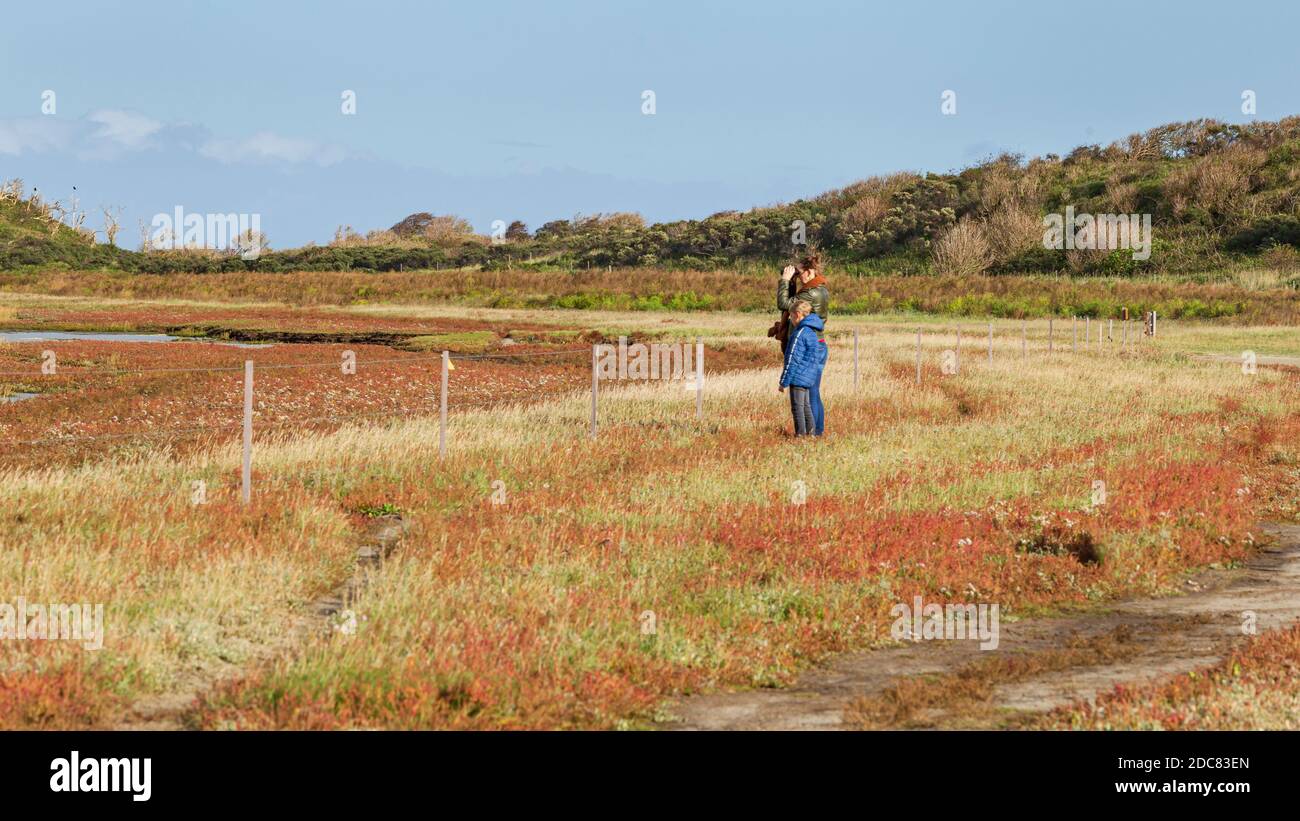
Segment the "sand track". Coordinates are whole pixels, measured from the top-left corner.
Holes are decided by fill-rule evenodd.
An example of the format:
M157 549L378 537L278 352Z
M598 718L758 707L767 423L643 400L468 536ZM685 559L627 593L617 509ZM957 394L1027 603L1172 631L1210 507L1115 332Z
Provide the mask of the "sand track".
M352 604L382 569L383 560L400 547L401 542L411 525L399 515L386 515L369 520L358 536L358 548L353 573L335 589L315 600L276 643L247 648L246 658L242 663L200 667L185 672L170 691L142 699L135 703L114 730L180 730L190 728L187 718L201 696L219 686L239 679L258 667L295 652L307 631L332 631L339 623L340 614Z
M992 699L976 714L942 705L875 726L916 727L1006 727L1017 721L1081 699L1089 701L1118 684L1136 684L1205 667L1224 658L1245 637L1243 613L1253 613L1258 633L1300 621L1300 525L1265 525L1265 531L1275 538L1241 569L1204 571L1186 582L1186 596L1120 601L1099 612L1001 623L998 649L981 651L977 641L925 641L902 647L846 654L801 676L791 688L730 692L685 698L670 707L674 718L660 725L669 729L728 730L797 730L850 729L862 726L853 707L856 702L885 702L899 683L913 677L953 675L983 663L992 655L1026 658L1084 644L1121 639L1113 658L1096 664L1088 654L1080 654L1083 663L993 682Z

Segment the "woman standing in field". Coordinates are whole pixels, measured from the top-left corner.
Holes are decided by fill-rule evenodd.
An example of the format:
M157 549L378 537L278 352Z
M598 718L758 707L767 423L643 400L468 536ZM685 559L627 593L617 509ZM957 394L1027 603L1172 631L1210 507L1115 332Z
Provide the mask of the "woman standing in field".
M827 347L822 336L823 323L821 318L812 312L810 304L803 300L794 300L789 316L792 327L779 386L780 391L790 390L790 401L796 437L815 434L815 419L811 402L811 394L814 386L818 385L827 357Z
M774 335L781 342L783 361L787 353L791 328L790 311L796 300L809 303L812 312L822 319L823 326L829 315L829 292L826 279L821 275L821 262L819 254L811 251L798 266L788 265L783 269L777 288L777 310L782 312L782 317L769 335ZM810 398L815 425L814 435L821 436L824 431L825 414L820 395L820 371L817 381L810 389Z

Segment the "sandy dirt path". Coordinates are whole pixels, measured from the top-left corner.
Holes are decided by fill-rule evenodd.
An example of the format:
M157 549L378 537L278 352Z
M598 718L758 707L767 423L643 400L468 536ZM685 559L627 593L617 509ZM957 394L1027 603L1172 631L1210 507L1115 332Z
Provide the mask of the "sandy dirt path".
M685 698L670 707L673 718L659 725L666 729L731 730L826 730L860 728L851 705L864 698L879 700L902 679L955 673L987 661L991 655L1030 657L1074 647L1106 644L1117 649L1103 662L1083 652L1079 663L994 683L991 703L975 718L940 706L883 726L926 727L999 727L1080 700L1089 700L1119 684L1133 684L1199 669L1220 660L1247 635L1243 628L1251 613L1258 633L1300 621L1300 525L1265 525L1264 530L1273 538L1243 568L1204 571L1185 582L1186 594L1167 598L1123 601L1086 614L1001 623L998 648L981 652L978 641L923 641L902 647L847 654L802 675L791 688L732 692Z
M219 667L198 667L185 673L170 691L143 699L133 704L127 714L114 728L120 730L182 730L190 727L187 717L202 695L225 683L237 680L258 666L295 652L307 632L334 630L341 615L381 571L383 560L398 548L411 526L399 516L389 515L370 520L359 534L355 568L351 576L333 590L312 602L308 610L283 632L281 640L274 644L249 648L248 658L239 664L226 664Z

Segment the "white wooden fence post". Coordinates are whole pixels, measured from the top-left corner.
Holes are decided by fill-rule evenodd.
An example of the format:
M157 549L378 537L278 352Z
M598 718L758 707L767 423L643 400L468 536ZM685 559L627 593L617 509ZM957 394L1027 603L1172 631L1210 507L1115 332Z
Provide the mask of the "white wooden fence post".
M854 328L853 335L853 385L855 392L858 388L859 384L859 337L858 330Z
M922 350L921 345L922 331L919 327L917 331L916 354L916 384L919 385L922 383Z
M447 453L446 436L448 404L449 358L449 352L444 350L442 354L441 367L440 410L439 451L441 457L445 457Z
M599 347L593 343L592 350L592 379L589 438L595 440L597 436L597 418L598 384L599 377L597 352Z
M991 321L988 324L988 359L990 365L993 361L993 327Z
M961 329L959 325L956 332L955 368L955 374L960 374L960 361Z
M704 379L704 347L700 337L696 337L696 391L697 419L702 423L704 418L703 409Z
M254 364L252 360L246 360L245 365L244 395L242 469L241 476L241 499L243 504L248 505L251 500L252 431L253 395Z

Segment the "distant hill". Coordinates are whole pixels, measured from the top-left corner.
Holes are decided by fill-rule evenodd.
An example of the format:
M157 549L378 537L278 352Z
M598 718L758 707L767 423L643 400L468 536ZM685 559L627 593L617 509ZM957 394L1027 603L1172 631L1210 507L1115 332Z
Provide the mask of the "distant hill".
M1009 273L1060 272L1084 275L1192 274L1250 260L1300 273L1300 116L1279 121L1232 125L1206 120L1166 125L1105 146L1081 146L1064 157L1050 155L1029 160L1005 154L953 174L902 173L870 178L816 197L780 206L717 214L706 219L644 226L630 223L628 216L549 223L537 231L532 244L541 248L560 247L573 264L624 265L671 263L703 268L725 266L738 260L791 258L803 250L791 242L795 221L803 221L806 241L845 269L881 273ZM1044 214L1063 213L1068 206L1078 213L1150 215L1154 237L1151 257L1142 261L1125 249L1066 254L1044 248Z
M41 216L43 207L7 195L0 207L0 268L58 264L151 272L231 270L417 270L429 268L533 269L556 270L610 266L715 269L751 262L780 262L815 246L840 272L909 274L1044 273L1190 276L1231 266L1265 266L1300 278L1300 116L1235 126L1206 119L1158 127L1105 146L1084 145L1064 156L1024 157L1003 155L954 173L900 173L867 179L811 198L776 206L718 213L708 218L647 225L637 214L596 215L549 222L532 232L516 221L496 239L475 234L457 217L413 214L388 229L362 235L341 227L330 245L269 252L252 261L209 252L132 252L93 243L72 229ZM1150 257L1143 259L1124 249L1063 253L1043 247L1044 214L1063 213L1068 206L1078 213L1150 215L1153 235Z
M14 180L0 188L0 268L9 269L31 266L65 265L71 268L91 268L116 267L120 265L123 252L106 244L96 243L93 235L73 228L57 218L61 213L57 204L45 204L40 196L25 192L20 181Z

